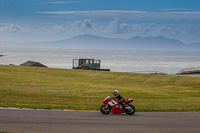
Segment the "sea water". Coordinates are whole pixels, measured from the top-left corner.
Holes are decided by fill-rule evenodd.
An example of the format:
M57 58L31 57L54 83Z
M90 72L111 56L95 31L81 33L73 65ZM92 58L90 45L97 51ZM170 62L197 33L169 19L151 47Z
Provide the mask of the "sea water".
M5 55L0 58L0 64L7 65L12 64L19 65L27 61L34 61L39 62L51 68L57 68L72 69L72 60L81 58L96 59L101 59L101 69L109 69L115 72L127 72L146 73L150 73L159 72L169 74L175 74L183 69L187 68L200 67L200 52L186 52L188 51L183 52L155 51L142 51L120 50L96 50L74 49L69 49L47 48L43 49L39 48L14 48L0 47L0 55Z

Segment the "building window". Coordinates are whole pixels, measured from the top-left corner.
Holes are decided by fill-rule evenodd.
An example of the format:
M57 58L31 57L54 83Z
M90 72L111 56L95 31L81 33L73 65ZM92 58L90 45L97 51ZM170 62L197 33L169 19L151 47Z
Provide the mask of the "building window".
M95 60L94 63L99 63L99 60Z

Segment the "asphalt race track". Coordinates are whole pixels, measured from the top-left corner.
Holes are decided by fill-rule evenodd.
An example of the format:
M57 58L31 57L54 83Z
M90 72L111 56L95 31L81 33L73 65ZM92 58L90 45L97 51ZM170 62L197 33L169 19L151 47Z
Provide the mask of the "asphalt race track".
M119 114L114 114L104 115L99 112L91 111L71 111L49 110L37 110L21 109L23 110L15 109L0 109L0 131L14 132L27 133L33 133L37 132L46 133L90 133L119 133L119 132L123 133L127 132L134 133L200 133L200 112L137 112L133 115Z

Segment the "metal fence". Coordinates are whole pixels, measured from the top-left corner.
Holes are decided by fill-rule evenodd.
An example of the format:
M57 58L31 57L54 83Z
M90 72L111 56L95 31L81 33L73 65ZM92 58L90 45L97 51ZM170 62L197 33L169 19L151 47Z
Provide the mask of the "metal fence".
M137 73L150 74L167 74L159 71L136 71L131 73Z
M196 68L191 68L183 69L178 73L180 74L181 73L194 71L199 71L200 73L200 67L194 67Z

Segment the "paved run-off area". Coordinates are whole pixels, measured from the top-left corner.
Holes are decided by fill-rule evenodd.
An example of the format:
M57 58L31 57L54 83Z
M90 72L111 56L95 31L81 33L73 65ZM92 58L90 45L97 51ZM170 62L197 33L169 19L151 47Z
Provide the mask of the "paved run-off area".
M44 132L53 133L74 133L78 132L85 133L98 133L106 132L110 133L123 132L146 133L144 132L153 133L200 133L200 112L137 112L133 115L119 114L114 114L104 115L99 112L95 111L72 111L50 110L46 110L18 109L0 109L0 131L31 133L34 132L39 132L46 133Z

